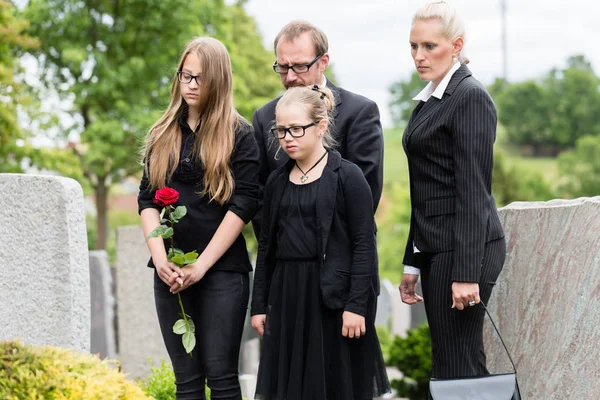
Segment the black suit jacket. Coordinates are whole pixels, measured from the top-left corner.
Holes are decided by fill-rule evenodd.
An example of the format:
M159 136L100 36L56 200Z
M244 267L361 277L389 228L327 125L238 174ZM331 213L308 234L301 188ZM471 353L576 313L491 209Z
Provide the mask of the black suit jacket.
M320 287L325 305L332 309L342 309L365 316L368 301L374 299L376 290L374 285L377 275L375 259L376 247L374 232L375 228L371 196L368 185L360 169L355 165L343 159L337 151L330 151L327 163L317 184L319 196L316 205L316 227L320 268ZM265 188L263 215L263 228L260 236L251 307L251 315L266 314L271 278L275 269L278 226L277 220L281 199L286 186L289 182L289 174L294 165L294 161L290 160L270 176Z
M336 101L336 107L334 111L334 124L332 128L333 137L339 144L337 150L341 153L342 157L356 164L362 171L368 183L372 193L373 213L375 212L381 196L383 181L383 136L378 107L373 101L364 97L335 86L328 79L327 86L333 91ZM279 150L279 142L269 133L275 122L275 108L280 96L266 104L255 112L253 118L253 126L260 153L260 162L259 181L264 185L270 173L286 162L289 158L283 150ZM253 221L253 226L258 239L260 236L260 224L261 214L259 211Z
M404 258L404 265L415 265L413 243L422 252L435 253L453 251L453 264L452 281L479 282L485 243L504 237L491 187L493 163L493 146L496 135L497 114L494 103L482 84L477 81L466 66L462 65L453 75L441 100L433 97L419 104L414 110L403 137L403 146L408 158L412 210L410 231Z

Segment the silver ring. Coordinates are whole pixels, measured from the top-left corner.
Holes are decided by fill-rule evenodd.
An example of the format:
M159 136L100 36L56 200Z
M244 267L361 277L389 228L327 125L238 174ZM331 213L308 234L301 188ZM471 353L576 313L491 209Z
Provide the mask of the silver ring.
M475 306L476 302L475 304L475 301L469 301L469 306Z

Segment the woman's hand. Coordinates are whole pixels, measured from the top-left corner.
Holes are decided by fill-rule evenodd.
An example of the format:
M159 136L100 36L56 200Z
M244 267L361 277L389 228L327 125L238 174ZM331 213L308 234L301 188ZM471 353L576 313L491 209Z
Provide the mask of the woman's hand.
M175 294L179 293L183 290L196 283L201 280L209 269L207 266L196 261L195 263L184 266L181 270L184 274L182 282L174 281L171 286L171 292Z
M251 317L251 324L252 328L256 331L258 335L262 337L264 334L265 325L266 321L266 314L258 314Z
M406 304L412 305L417 303L423 301L423 297L419 296L415 291L416 284L420 275L404 273L402 280L399 286L399 289L402 302Z
M452 308L456 308L458 310L462 310L470 306L480 303L479 288L479 284L470 282L452 282L452 295L453 301Z
M344 311L342 316L343 322L342 332L342 336L350 338L360 338L360 336L365 334L366 330L365 319L363 316L348 311Z
M159 278L167 285L172 287L174 283L181 285L183 282L184 272L177 265L165 259L162 261L154 264L156 268Z

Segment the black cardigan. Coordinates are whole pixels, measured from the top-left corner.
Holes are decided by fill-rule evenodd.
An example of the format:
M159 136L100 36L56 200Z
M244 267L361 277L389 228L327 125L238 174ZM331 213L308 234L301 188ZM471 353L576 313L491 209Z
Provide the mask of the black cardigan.
M374 280L377 276L376 263L375 221L373 216L372 195L368 184L361 170L354 164L342 159L338 151L330 151L327 163L318 182L318 194L316 209L316 227L320 268L320 286L325 305L332 309L342 309L365 316L368 300L375 296ZM261 235L259 242L257 264L255 272L251 310L251 315L266 314L271 277L274 271L277 237L277 218L284 187L290 171L294 164L294 160L290 160L270 175L265 187Z
M178 191L180 195L177 205L185 205L188 213L174 227L174 236L175 246L186 252L197 250L199 254L205 249L228 211L232 211L246 223L250 221L256 212L259 199L258 167L258 148L253 133L252 127L246 120L242 119L235 134L235 144L230 162L235 183L233 195L228 203L221 205L215 201L209 202L209 195L198 195L204 188L204 170L201 160L192 158L192 151L195 135L187 124L185 114L179 120L182 136L182 145L180 151L180 162L168 186ZM241 233L231 246L211 269L241 272L252 271L244 238ZM138 213L147 208L163 209L152 202L156 191L150 191L148 177L145 172L140 185L138 200ZM151 258L147 266L155 267ZM171 242L165 241L166 250Z

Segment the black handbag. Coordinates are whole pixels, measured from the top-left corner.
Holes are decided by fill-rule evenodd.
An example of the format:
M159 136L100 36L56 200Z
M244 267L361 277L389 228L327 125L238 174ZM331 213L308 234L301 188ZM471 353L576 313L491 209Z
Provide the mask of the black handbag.
M429 387L431 395L434 400L521 400L517 377L516 369L509 352L492 318L482 301L481 304L489 318L508 356L514 371L513 373L497 374L493 374L481 376L474 376L461 378L441 379L431 378Z

